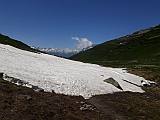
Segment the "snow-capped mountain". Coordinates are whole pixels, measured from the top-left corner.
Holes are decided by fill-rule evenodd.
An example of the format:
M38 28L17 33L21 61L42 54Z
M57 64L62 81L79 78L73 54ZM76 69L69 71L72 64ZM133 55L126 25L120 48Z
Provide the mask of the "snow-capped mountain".
M84 51L92 48L96 45L93 45L86 48L80 49L63 48L41 48L37 47L39 48L33 47L36 49L49 54L52 55L58 56L61 57L68 58L82 51Z
M67 58L80 52L81 50L76 49L64 48L63 49L59 48L35 48L41 51L45 52L51 55L54 55Z
M79 62L53 56L47 54L39 53L35 53L26 51L7 45L0 44L0 73L4 73L12 77L25 81L31 85L34 85L47 91L55 91L53 92L69 95L83 96L84 98L88 98L94 95L104 94L123 91L144 92L141 88L142 84L142 81L148 84L151 81L148 81L143 78L129 73L125 70L120 68L112 68L102 67L98 65Z

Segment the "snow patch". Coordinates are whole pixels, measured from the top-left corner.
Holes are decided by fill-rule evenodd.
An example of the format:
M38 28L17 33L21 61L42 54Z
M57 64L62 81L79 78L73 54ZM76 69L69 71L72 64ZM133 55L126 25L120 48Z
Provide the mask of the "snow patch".
M144 92L141 88L142 84L141 81L147 81L143 78L129 73L127 73L127 71L121 68L108 68L97 65L85 63L69 60L45 54L39 54L26 51L15 48L11 46L0 44L0 72L7 74L9 76L22 80L40 88L44 89L46 91L52 92L52 90L56 93L60 93L68 95L74 95L78 96L80 95L84 97L84 98L88 98L94 95L104 94L122 91L114 86L114 85L104 82L105 79L112 78L117 81L124 91L140 92ZM130 84L129 82L133 83L135 84ZM130 82L123 81L126 80Z

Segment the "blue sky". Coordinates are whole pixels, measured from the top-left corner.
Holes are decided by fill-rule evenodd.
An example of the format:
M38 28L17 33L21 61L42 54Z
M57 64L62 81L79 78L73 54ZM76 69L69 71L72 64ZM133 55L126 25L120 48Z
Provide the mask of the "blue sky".
M83 37L87 38L93 42L97 44L120 36L128 34L140 29L160 24L160 0L0 0L0 33L7 35L11 37L22 41L30 45L38 46L43 47L53 47L62 48L67 47L71 48L75 47L76 40L73 40L72 37Z

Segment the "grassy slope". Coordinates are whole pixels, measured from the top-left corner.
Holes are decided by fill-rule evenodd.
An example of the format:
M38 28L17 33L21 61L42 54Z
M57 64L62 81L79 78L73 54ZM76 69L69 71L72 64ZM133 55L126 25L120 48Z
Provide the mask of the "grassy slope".
M10 45L17 48L28 51L33 52L39 52L39 51L34 49L20 41L9 38L8 36L3 36L5 35L0 34L0 42L1 44Z
M85 62L94 63L106 66L121 67L136 65L160 65L160 26L156 26L158 27L150 28L152 29L148 32L143 34L138 35L136 32L128 37L127 36L114 40L112 40L96 46L95 47L84 52L82 52L78 54L71 57L71 59Z

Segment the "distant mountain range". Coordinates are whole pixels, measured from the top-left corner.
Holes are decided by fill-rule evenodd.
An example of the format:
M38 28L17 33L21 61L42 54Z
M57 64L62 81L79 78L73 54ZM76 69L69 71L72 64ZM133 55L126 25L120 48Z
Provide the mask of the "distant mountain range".
M51 55L60 56L58 57L63 57L67 58L76 54L80 52L81 51L77 49L63 48L64 49L56 48L35 48L41 51L45 52Z
M79 53L79 52L87 50L95 46L96 45L92 45L92 46L82 49L78 49L64 48L41 48L37 47L39 48L34 47L32 48L39 50L48 54L57 56L61 57L68 58L74 55Z

